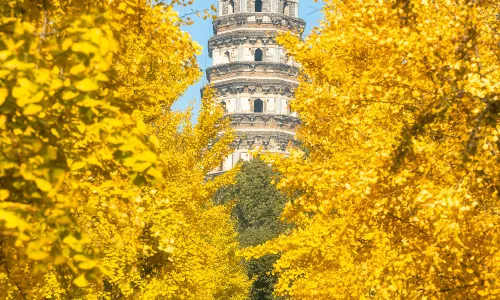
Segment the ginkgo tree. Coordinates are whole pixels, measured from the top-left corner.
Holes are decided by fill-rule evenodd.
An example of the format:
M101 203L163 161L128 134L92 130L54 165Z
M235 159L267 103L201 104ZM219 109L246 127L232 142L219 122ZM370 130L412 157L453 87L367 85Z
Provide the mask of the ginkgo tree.
M286 205L283 218L297 225L293 231L263 245L248 249L243 253L250 258L272 253L283 254L273 268L280 277L274 293L294 299L493 299L500 295L500 221L499 217L500 161L500 97L499 2L486 0L428 1L394 0L341 1L326 0L324 11L325 20L304 42L287 34L279 39L303 67L303 75L292 106L304 123L297 136L310 151L307 157L299 150L292 150L290 158L268 157L285 176L278 184L283 190L301 195Z
M185 4L184 1L164 1L160 4L153 1L61 0L19 0L2 2L0 11L0 299L245 299L250 284L235 253L238 246L230 215L230 207L212 205L212 193L232 179L232 173L207 181L206 176L228 152L232 134L220 108L213 104L211 91L207 90L198 124L190 124L190 112L173 112L171 106L187 87L201 77L194 55L201 49L180 27L184 22L173 9L173 4Z

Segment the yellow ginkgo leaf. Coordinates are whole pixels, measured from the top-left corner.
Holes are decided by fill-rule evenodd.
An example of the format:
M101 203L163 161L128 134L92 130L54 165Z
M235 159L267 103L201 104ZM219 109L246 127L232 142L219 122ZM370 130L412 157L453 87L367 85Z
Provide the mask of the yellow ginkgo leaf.
M45 95L43 91L40 91L34 95L27 97L19 98L16 102L16 103L18 106L23 107L28 104L36 103L41 102Z
M38 261L43 260L49 257L51 255L48 253L43 251L37 250L33 250L35 251L27 251L28 258L29 258L33 260Z
M63 239L63 243L64 243L77 252L82 252L82 246L80 241L73 236L72 235L68 235Z
M75 66L73 66L70 70L70 74L75 75L77 75L85 71L86 68L84 64L79 64Z
M93 80L89 78L86 78L82 80L75 83L74 86L79 90L84 92L88 92L93 91L98 89L98 87L97 83Z
M78 265L78 269L79 268L83 270L88 270L92 269L97 266L97 263L95 261L89 260L84 262L83 262Z
M73 259L74 261L79 262L83 262L90 261L88 260L90 259L85 256L81 254L78 254L73 257Z
M63 41L62 45L62 49L65 51L70 48L73 44L73 40L71 38L67 38Z
M148 162L156 162L157 158L157 155L154 153L150 151L145 151L140 155L140 159L143 161Z
M86 125L83 123L79 123L81 124L76 125L77 128L80 133L82 134L84 133L86 129Z
M162 173L158 170L154 168L149 168L146 173L148 175L153 177L157 179L161 179L162 177Z
M98 48L92 44L87 42L80 42L72 45L71 49L75 52L80 52L85 54L89 54L94 53L98 51Z
M65 91L64 93L63 91L62 98L64 100L69 100L73 99L79 95L79 94L72 91Z
M87 165L87 163L82 161L78 161L80 162L76 162L71 165L71 170L73 171L81 169Z
M36 29L36 27L31 23L27 22L23 22L22 24L24 29L29 33L33 33Z
M39 105L33 104L29 104L23 111L23 115L30 116L30 115L34 115L40 113L43 109L43 107Z
M76 278L73 282L77 287L84 288L88 286L89 284L88 280L85 277L85 275L80 275L80 276Z
M0 106L4 103L8 95L8 90L5 88L0 88Z
M35 182L37 186L40 190L44 192L48 192L52 190L52 186L50 182L46 180L41 178L37 178L36 180L35 178Z
M60 138L60 136L58 132L55 128L52 128L51 131L52 134L57 137Z
M3 200L9 199L7 198L11 195L10 194L9 190L4 189L0 189L0 201L5 201Z

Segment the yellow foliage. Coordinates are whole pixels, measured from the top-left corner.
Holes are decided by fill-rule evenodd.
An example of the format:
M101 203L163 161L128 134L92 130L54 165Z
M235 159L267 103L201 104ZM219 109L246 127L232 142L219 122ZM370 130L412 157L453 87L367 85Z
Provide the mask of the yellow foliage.
M229 207L212 205L211 196L222 185L232 181L232 172L210 181L205 176L230 152L229 145L233 138L228 121L222 119L222 111L212 103L212 93L207 93L198 124L190 124L190 112L175 112L170 109L173 102L201 75L194 55L201 49L180 27L183 22L172 8L172 3L158 4L154 1L56 0L20 0L6 2L0 9L0 299L245 299L250 284L235 253L237 246Z
M283 218L297 225L292 232L260 246L245 250L246 257L257 257L270 253L282 253L275 267L279 277L276 294L296 299L496 299L500 293L500 220L498 215L500 182L500 98L500 62L498 1L408 1L348 1L326 0L325 21L305 42L287 34L279 39L303 66L304 74L292 105L304 123L298 135L309 153L293 150L289 159L273 158L284 177L278 185L283 190L300 195L286 206Z

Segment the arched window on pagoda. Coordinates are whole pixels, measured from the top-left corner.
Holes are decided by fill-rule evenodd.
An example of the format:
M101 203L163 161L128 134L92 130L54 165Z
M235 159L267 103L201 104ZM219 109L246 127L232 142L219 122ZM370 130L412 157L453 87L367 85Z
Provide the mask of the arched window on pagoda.
M228 14L230 14L234 13L234 1L232 0L230 0L228 4Z
M255 3L255 12L262 12L262 7L263 5L262 0L256 0Z
M259 48L260 49L256 49L254 55L254 61L263 61L263 51Z
M261 113L263 112L263 108L264 104L262 100L260 99L256 99L254 102L254 113Z
M221 101L221 103L220 103L223 109L224 113L227 113L227 106L225 101Z

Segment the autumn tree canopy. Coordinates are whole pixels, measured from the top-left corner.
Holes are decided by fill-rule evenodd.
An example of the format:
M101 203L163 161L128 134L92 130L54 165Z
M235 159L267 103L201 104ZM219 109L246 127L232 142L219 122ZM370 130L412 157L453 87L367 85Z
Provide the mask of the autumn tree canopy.
M258 257L271 253L283 253L273 269L280 277L274 293L294 299L465 299L494 298L500 294L500 225L499 221L500 157L500 97L499 5L497 1L440 0L432 1L390 0L344 1L326 0L325 21L304 42L288 34L279 39L303 66L303 75L292 106L303 121L298 137L310 152L306 158L300 150L293 150L289 159L269 157L285 176L278 185L287 192L300 192L301 196L287 204L283 217L295 223L296 227L291 233L246 251L247 257Z
M217 190L233 182L234 171L214 178L206 177L229 153L234 136L221 108L212 102L213 92L207 87L197 124L191 124L191 111L175 112L170 107L201 75L195 56L201 49L180 26L185 23L174 10L174 4L188 4L192 1L30 0L2 1L0 20L0 299L247 299L251 284L237 254L239 246L229 205L216 205L211 201ZM290 196L281 217L294 226L272 240L239 252L246 258L280 255L274 266L276 296L294 299L493 299L500 295L500 227L499 223L500 158L500 46L500 5L492 0L421 1L401 0L325 0L324 21L305 41L286 34L278 39L302 66L302 76L292 106L303 122L297 136L308 153L292 148L289 157L273 155L266 158L283 176L277 186ZM279 209L258 205L257 213L268 210L274 216ZM251 223L255 218L241 217Z
M0 13L0 299L245 299L250 284L235 252L238 247L229 207L212 205L212 194L224 184L231 182L232 173L207 181L206 176L228 153L233 138L228 122L221 118L223 113L212 101L212 94L207 91L198 123L190 124L191 112L173 112L170 107L190 85L201 76L195 57L201 47L179 28L183 23L173 8L174 1L160 4L151 1L63 0L3 0Z

